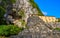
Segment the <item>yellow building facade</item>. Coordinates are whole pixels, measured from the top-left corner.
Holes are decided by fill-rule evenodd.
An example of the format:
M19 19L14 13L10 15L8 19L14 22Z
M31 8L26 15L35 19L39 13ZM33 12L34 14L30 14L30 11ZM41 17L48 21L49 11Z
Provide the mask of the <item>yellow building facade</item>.
M39 18L40 18L45 22L49 23L50 22L55 22L59 20L54 17L46 16L39 16Z

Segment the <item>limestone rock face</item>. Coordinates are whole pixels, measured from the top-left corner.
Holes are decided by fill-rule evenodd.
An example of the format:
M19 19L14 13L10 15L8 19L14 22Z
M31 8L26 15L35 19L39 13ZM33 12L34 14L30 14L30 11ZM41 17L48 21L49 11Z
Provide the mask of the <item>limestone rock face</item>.
M33 16L29 17L27 21L27 26L30 28L25 30L20 34L24 37L24 36L28 36L24 38L29 38L27 37L34 38L42 38L48 36L44 33L46 33L50 31L50 29L44 25L48 25L46 24L45 23L45 22L37 16ZM20 35L19 33L18 35ZM30 37L30 36L31 36L32 37Z
M6 14L4 16L8 24L9 24L10 21L12 23L14 24L15 21L16 21L17 18L19 20L20 19L24 20L25 22L27 22L27 19L31 14L38 14L38 12L39 10L37 10L38 9L32 6L32 4L30 3L31 0L16 0L16 2L14 3L13 4L8 1L8 5L6 6ZM19 26L19 24L21 25L18 20L18 21L19 24L15 24ZM19 13L21 13L22 10L22 14L19 15ZM21 17L20 15L22 15ZM24 13L24 16L23 16ZM11 16L11 17L8 16ZM12 17L12 18L11 17Z
M12 36L9 38L60 38L60 32L58 31L56 31L52 30L52 31L45 25L47 25L43 20L36 16L32 16L28 18L27 23L28 21L27 25L29 28L24 30L21 32L16 36ZM48 26L49 26L49 25L48 24Z
M12 4L12 3L9 3L9 1L8 1L8 4L7 7L6 7L7 9L6 9L6 13L5 16L4 16L5 18L8 19L8 16L11 15L13 17L12 19L15 19L16 17L18 17L18 12L22 10L24 12L25 16L24 18L22 17L25 20L25 22L27 22L27 19L29 17L30 14L38 14L38 10L36 8L33 8L33 6L31 5L30 0L16 0L16 2ZM11 21L11 20L8 20L8 21ZM13 11L15 11L13 12ZM14 14L14 15L13 15ZM15 18L14 17L15 17Z

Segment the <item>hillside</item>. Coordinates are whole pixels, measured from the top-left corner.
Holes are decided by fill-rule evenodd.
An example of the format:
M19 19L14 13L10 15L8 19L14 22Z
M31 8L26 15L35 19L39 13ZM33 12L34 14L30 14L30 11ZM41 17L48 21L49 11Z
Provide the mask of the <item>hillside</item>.
M4 37L7 36L9 37L7 38L60 38L60 22L56 22L60 20L59 18L59 20L54 17L52 17L44 16L43 14L36 3L35 4L34 0L1 0L0 3L0 26L1 24L0 29L0 35ZM46 22L45 23L45 21L46 21ZM57 20L57 21L56 21L56 20Z
M38 6L34 1L35 0L22 0L24 1L20 0L17 0L13 1L9 1L11 2L7 1L7 3L8 3L6 7L8 9L4 10L7 12L4 14L4 16L9 25L9 22L14 23L15 23L15 22L18 18L20 21L20 18L23 22L23 19L26 23L27 21L27 19L30 15L35 14L39 15L40 16L44 16ZM17 23L16 25L18 25ZM13 2L15 3L12 3ZM20 24L20 23L19 22L19 24Z

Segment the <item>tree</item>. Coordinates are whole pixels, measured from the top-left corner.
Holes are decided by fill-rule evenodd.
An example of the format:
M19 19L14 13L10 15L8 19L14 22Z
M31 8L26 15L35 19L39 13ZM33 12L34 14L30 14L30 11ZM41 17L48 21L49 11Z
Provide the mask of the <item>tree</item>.
M12 6L12 4L16 1L14 0L0 0L0 24L6 24L6 20L4 20L4 14L5 14L7 10L6 11L7 7L9 7L8 11L12 9L13 8L8 6ZM7 12L7 14L8 14L8 13Z

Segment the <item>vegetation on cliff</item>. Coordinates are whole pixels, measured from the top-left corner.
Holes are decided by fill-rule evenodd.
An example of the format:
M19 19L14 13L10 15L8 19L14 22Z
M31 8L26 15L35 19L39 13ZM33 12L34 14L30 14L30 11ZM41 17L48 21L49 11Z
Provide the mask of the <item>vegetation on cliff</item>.
M12 4L15 3L15 0L9 0L11 1L5 0L1 0L0 5L0 36L8 36L18 34L21 30L22 32L23 28L19 28L19 27L12 25L8 25L6 24L6 20L4 19L4 15L6 12L6 8L8 4L9 6L8 2L11 2Z
M60 28L54 28L54 30L60 31Z
M6 8L8 4L8 2L7 0L1 0L0 5L0 26L2 24L6 24L6 21L4 19L4 15L6 12ZM10 0L9 2L14 3L16 1L14 0Z
M4 13L5 15L5 9L4 8L0 6L0 21L2 24Z
M6 11L6 7L5 9L6 5L6 1L2 0L0 4L0 25L3 24L5 24L4 15Z
M34 0L30 0L29 2L30 2L34 9L35 7L38 11L38 15L41 16L45 16L43 14L36 3L35 4Z
M25 17L24 10L20 10L18 13L19 16L24 17Z
M4 15L6 12L6 7L8 4L8 2L11 2L11 4L15 3L17 1L15 0L6 1L8 0L2 0L0 3L0 26L2 24L6 24L4 19ZM42 16L43 15L41 11L38 7L38 5L33 1L35 0L31 0L28 2L30 2L33 7L33 8L37 8L38 12L38 15ZM23 16L24 16L24 15L23 11L20 11L20 15Z
M56 18L58 19L58 22L60 22L60 18Z
M15 35L22 31L23 29L24 28L20 28L17 26L11 25L5 26L7 25L1 25L0 28L0 36L6 36Z

